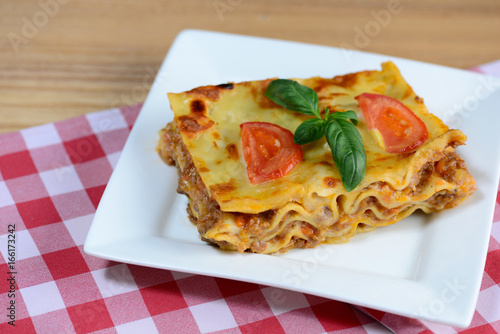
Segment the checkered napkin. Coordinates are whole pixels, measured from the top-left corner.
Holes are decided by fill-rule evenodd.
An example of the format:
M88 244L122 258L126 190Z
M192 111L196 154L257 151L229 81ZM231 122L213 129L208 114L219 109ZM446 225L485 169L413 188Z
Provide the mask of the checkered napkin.
M420 321L323 298L249 283L118 263L89 256L83 252L83 245L99 201L132 126L139 112L140 105L94 113L64 121L0 135L0 310L0 333L159 333L382 333L391 330L400 333L456 333L462 330L425 321ZM500 330L500 196L499 192L485 270L476 310L471 326L465 333L493 333ZM500 62L479 67L474 70L500 75ZM286 303L270 302L281 297Z

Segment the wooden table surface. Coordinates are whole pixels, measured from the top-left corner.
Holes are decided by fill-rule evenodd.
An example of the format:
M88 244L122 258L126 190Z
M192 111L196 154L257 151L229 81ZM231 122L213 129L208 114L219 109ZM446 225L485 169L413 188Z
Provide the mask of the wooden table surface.
M12 131L31 126L59 120L94 111L141 102L145 99L151 76L155 74L176 35L183 29L191 28L212 30L321 44L386 54L461 68L465 68L500 59L500 1L496 0L341 0L335 1L307 0L257 0L29 0L17 1L1 0L0 5L0 132Z

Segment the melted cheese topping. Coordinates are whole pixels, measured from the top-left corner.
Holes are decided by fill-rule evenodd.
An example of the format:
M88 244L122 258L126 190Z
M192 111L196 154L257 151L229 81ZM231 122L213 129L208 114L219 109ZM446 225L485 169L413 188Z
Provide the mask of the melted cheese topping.
M428 213L457 206L475 190L475 182L453 148L466 142L466 136L459 130L450 130L443 122L428 111L423 102L405 81L394 64L390 62L382 64L382 71L366 71L327 79L323 78L295 79L300 83L313 89L318 93L320 111L327 107L333 111L354 110L360 120L358 127L362 137L367 155L367 173L357 188L350 192L345 191L325 139L302 146L304 159L287 175L279 179L260 184L251 184L248 178L241 145L240 123L256 121L274 123L293 132L305 120L311 117L284 109L264 96L264 92L271 79L258 81L200 87L187 92L168 94L174 115L174 123L164 128L158 149L165 161L175 161L181 174L179 186L190 198L189 214L205 240L218 244L223 249L264 253L282 252L292 247L312 247L323 242L345 242L354 234L397 222L418 209ZM367 127L355 97L364 92L383 94L401 101L424 122L429 132L429 139L414 151L402 154L389 154L379 146L376 136ZM198 174L194 176L189 170L193 164ZM178 137L182 144L175 143L170 138Z
M288 202L307 204L306 198L315 193L325 196L343 194L350 198L355 198L357 193L374 182L382 181L390 184L398 190L407 186L413 173L421 168L426 161L425 155L432 150L442 150L452 140L463 143L466 137L458 130L448 131L448 127L428 111L422 101L404 81L395 65L391 62L383 64L382 71L367 71L329 79L319 78L295 79L300 83L314 89L318 94L321 111L326 107L336 111L354 110L360 119L358 127L363 139L367 156L367 169L365 178L354 191L347 193L343 187L338 169L334 165L330 149L325 139L303 146L304 159L286 176L276 180L256 185L249 183L241 147L240 124L251 121L270 122L281 126L293 132L305 120L310 117L282 108L263 95L270 80L248 82L219 86L209 86L178 94L168 94L177 126L199 173L210 194L219 204L222 211L256 213L283 207ZM424 121L429 131L429 140L415 152L399 155L387 153L378 144L373 134L367 128L355 97L364 92L383 94L400 100Z

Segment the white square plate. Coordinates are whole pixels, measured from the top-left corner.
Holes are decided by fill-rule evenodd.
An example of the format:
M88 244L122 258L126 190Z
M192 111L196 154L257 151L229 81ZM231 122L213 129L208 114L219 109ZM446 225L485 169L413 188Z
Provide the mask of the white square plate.
M177 37L159 72L102 198L85 243L85 251L94 256L122 262L263 284L325 297L410 317L430 320L462 327L468 326L473 315L482 277L488 245L499 174L500 156L500 111L500 80L470 72L387 56L307 44L203 31L185 30ZM176 193L177 183L176 169L165 165L155 151L159 131L172 117L166 93L184 91L201 85L279 77L333 76L369 69L380 69L381 62L393 60L419 96L423 97L430 111L464 132L469 137L467 145L458 149L477 182L477 192L460 207L437 214L415 214L400 223L353 237L349 243L337 245L323 245L314 249L296 250L277 256L221 251L200 241L196 228L186 219L186 199Z

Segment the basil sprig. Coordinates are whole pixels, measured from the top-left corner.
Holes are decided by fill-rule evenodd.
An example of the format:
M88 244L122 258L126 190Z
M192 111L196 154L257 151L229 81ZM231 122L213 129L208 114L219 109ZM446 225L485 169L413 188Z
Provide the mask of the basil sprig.
M366 170L366 154L361 136L355 125L358 125L358 119L355 111L336 112L330 113L329 109L325 108L324 116L322 119L319 109L317 93L312 89L295 81L286 79L278 79L271 82L266 89L265 96L287 109L309 115L316 116L303 122L296 130L294 134L294 142L301 145L313 142L325 136L327 142L331 149L334 162L338 169L345 189L349 192L356 188L364 177Z

